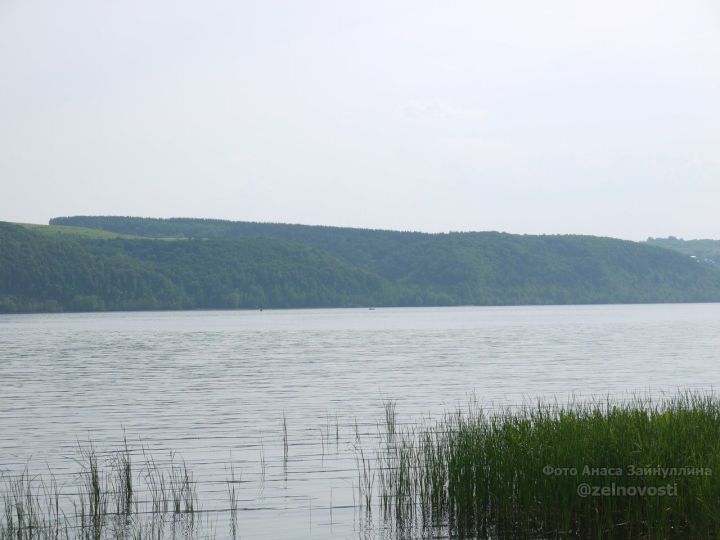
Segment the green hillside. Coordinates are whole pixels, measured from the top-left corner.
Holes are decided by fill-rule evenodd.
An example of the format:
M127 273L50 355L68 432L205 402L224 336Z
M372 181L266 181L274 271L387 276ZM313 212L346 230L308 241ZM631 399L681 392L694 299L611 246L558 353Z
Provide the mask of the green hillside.
M96 238L86 235L54 235L8 224L0 227L0 309L6 311L78 310L85 309L164 309L349 306L377 305L396 306L696 302L720 301L720 269L671 250L642 243L587 236L533 236L489 232L437 234L211 220L94 217L52 219L53 227L94 229L103 233L125 235L131 238ZM185 239L174 242L158 239Z
M271 238L288 240L310 246L407 288L417 304L433 302L477 304L599 302L636 302L714 299L717 273L697 266L687 258L657 247L613 239L583 236L538 236L483 232L439 234L315 226L183 218L166 219L98 216L78 216L51 220L52 224L78 226L149 237L206 238Z
M79 237L53 237L0 221L0 312L232 308L283 307L323 307L339 305L362 305L393 297L391 287L379 278L352 267L332 257L307 247L276 240L234 239L204 241L170 242L160 240L94 239Z

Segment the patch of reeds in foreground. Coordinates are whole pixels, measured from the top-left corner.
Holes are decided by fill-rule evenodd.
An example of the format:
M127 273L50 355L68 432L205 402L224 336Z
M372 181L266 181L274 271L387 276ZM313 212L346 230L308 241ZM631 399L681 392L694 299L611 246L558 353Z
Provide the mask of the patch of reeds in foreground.
M18 475L0 477L0 540L43 540L76 539L99 540L109 538L120 540L162 539L168 537L195 538L196 522L200 520L198 498L192 472L171 453L169 461L159 464L150 456L145 456L140 469L133 463L131 451L126 447L108 454L101 462L92 444L79 447L77 461L81 468L78 479L70 487L70 492L65 492L53 476L34 476L28 472ZM214 537L212 529L206 527L207 536Z
M448 415L434 424L397 431L394 420L380 444L376 470L370 470L365 454L359 461L361 499L370 507L377 504L390 525L397 527L399 536L416 536L410 531L417 527L427 532L438 526L456 537L499 538L678 538L699 539L720 538L720 400L709 394L684 393L675 397L658 400L635 398L624 402L602 401L564 405L550 404L485 413L475 405L465 412Z

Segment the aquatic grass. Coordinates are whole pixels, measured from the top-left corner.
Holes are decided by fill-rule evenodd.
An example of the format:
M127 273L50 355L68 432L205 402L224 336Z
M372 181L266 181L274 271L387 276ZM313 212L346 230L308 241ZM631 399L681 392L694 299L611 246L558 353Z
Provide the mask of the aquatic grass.
M326 413L324 430L322 426L318 428L320 435L320 440L322 452L322 458L324 459L326 453L330 453L333 445L332 442L334 438L334 450L336 454L339 450L339 442L340 438L339 433L339 420L337 414L334 415L334 425L331 420L332 418L329 413Z
M171 464L169 476L169 490L171 498L173 513L177 514L184 513L192 515L198 506L198 499L192 471L188 467L184 460L178 466L174 462L175 453L171 453Z
M78 506L76 506L76 513L80 518L81 530L87 533L87 538L101 538L105 524L105 516L108 512L108 480L109 474L99 466L97 454L92 443L88 442L87 446L77 445L80 457L78 461L82 468L81 481L82 490Z
M385 431L388 441L391 442L395 435L397 425L397 402L390 400L385 400L383 403L385 418Z
M483 409L474 401L470 406L418 424L400 423L395 402L384 401L375 433L371 424L354 422L354 439L348 441L355 450L357 473L351 488L354 503L369 523L381 524L390 537L517 538L720 539L720 402L714 395L687 392L659 400L638 396L625 400L601 400L540 403L517 408ZM213 513L201 510L194 473L178 453L152 451L140 446L132 451L124 437L119 449L101 454L89 443L78 447L78 471L68 489L57 485L55 478L28 473L0 478L0 540L105 539L207 537L204 519ZM229 504L220 510L228 517L229 537L235 537L239 530L240 477L234 467L231 454L224 486ZM316 445L317 460L326 459L330 448L331 420L326 414ZM609 490L607 494L583 496L577 492L581 484ZM257 447L260 453L260 491L265 480L265 452L261 435ZM283 413L282 439L284 463L287 455L287 419ZM335 491L330 487L330 522L333 518ZM627 489L645 490L645 495L628 494ZM670 485L673 492L658 493ZM628 474L630 466L639 473Z
M285 412L283 411L282 421L283 441L283 460L285 468L287 468L287 464L288 460L289 452L288 436L287 423Z
M231 456L230 471L230 477L227 483L228 497L229 501L230 523L230 534L233 539L237 537L238 495L236 485L240 480L236 480L235 471Z
M339 449L340 436L339 434L340 430L339 429L339 421L337 413L335 415L335 435L336 453Z
M112 472L111 477L112 490L114 494L115 506L115 512L118 514L130 514L132 510L133 496L133 475L132 460L125 435L123 432L123 447L118 451L113 454L111 461Z
M259 442L260 460L260 484L258 490L258 495L261 499L263 496L266 479L266 463L263 440L261 435Z
M596 400L588 402L544 403L517 409L506 408L486 413L474 403L465 411L448 414L438 421L393 431L393 419L386 406L385 437L381 437L373 470L359 442L357 456L360 491L366 505L371 503L369 479L377 472L379 501L385 520L399 532L414 528L416 534L445 527L451 536L487 538L515 537L640 538L720 538L720 401L711 394L685 392L658 401L637 395L626 401Z
M54 476L50 474L49 478L31 475L27 468L20 475L0 476L0 481L2 508L0 514L0 540L21 539L66 539L71 537L70 526L60 502L60 489Z
M20 475L7 477L0 477L0 483L4 488L2 498L2 509L0 515L0 540L22 539L55 540L71 538L67 521L59 503L60 496L58 486L54 476L50 476L50 481L47 485L44 480L31 476L26 468Z
M375 471L373 468L373 463L370 457L366 456L362 447L359 447L357 456L358 474L358 487L359 501L366 511L370 512L372 508L373 489L375 478Z
M367 513L372 512L372 506L373 490L376 472L374 467L375 463L370 456L366 456L362 443L359 427L356 419L354 426L355 432L355 440L353 444L355 451L356 461L358 472L358 499L360 506L364 508Z
M170 453L170 462L161 466L143 449L145 457L144 467L136 472L132 462L130 450L125 439L120 449L109 453L102 460L91 442L79 444L75 461L80 469L70 491L64 493L53 476L31 475L27 469L19 475L0 476L0 540L42 540L79 539L86 540L148 538L164 538L168 535L174 536L173 529L181 528L183 538L195 538L195 517L200 511L193 474L184 461L176 459L175 454ZM136 485L139 481L150 499L141 502L136 496ZM237 508L237 497L233 502Z
M320 437L319 438L321 445L321 462L324 463L325 453L325 445L326 437L322 429L322 427L318 428L318 429Z
M167 486L167 476L156 462L153 455L143 446L142 452L145 463L145 467L142 473L149 494L151 505L151 513L156 515L166 513L169 508L169 498Z

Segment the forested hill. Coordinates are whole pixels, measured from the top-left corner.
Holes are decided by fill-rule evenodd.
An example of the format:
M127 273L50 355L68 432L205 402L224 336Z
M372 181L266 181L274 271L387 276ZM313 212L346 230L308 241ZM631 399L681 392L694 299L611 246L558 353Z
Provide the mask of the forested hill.
M437 234L211 220L96 217L54 218L52 227L25 227L0 223L0 311L28 311L124 309L164 309L361 306L549 304L720 301L720 270L673 251L645 244L587 236L531 236L490 232Z
M0 312L178 309L286 307L319 307L365 305L383 301L396 302L392 288L386 281L311 248L279 240L240 239L173 241L157 240L97 239L92 237L52 234L0 222Z

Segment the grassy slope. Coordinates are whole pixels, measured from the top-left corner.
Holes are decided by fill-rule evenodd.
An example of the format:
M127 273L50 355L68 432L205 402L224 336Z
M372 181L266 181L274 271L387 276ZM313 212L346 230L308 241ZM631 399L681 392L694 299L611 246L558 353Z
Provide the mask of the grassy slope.
M22 223L15 224L34 232L50 236L61 237L65 236L95 239L128 238L141 238L137 236L91 228L61 225L49 225Z

